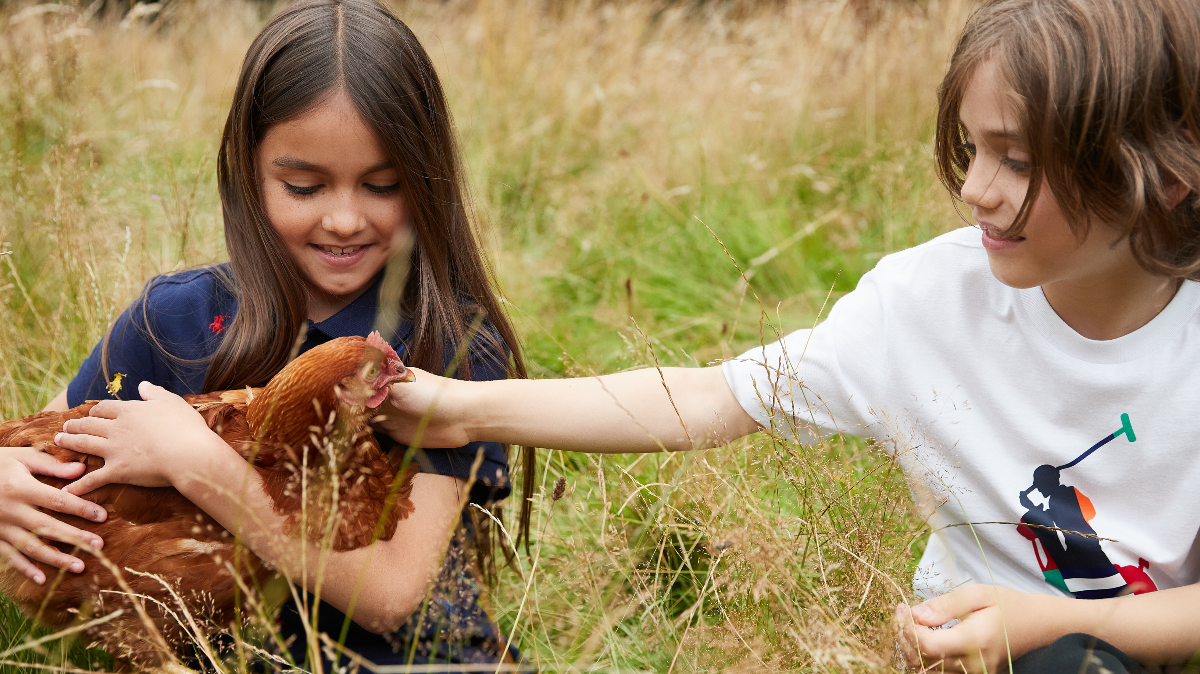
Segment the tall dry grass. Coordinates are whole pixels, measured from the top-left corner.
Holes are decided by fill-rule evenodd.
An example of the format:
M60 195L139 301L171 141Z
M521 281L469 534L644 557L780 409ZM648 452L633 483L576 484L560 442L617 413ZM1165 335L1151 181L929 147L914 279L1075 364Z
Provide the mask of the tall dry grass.
M950 44L971 4L959 0L737 3L456 1L395 5L433 56L449 95L498 274L537 377L604 372L660 362L695 366L732 355L781 331L807 326L881 257L960 224L934 177L929 150L934 95ZM503 574L486 599L491 613L531 660L549 671L865 671L890 667L890 607L905 596L923 538L896 465L861 440L839 437L811 447L759 435L707 453L619 457L541 452L533 555ZM111 321L151 275L224 258L213 174L217 141L240 59L268 11L240 0L176 0L164 10L127 23L84 16L85 5L7 4L0 13L0 413L7 419L33 412L63 388ZM66 641L52 641L10 656L44 667L105 667L105 658ZM31 627L8 606L0 619L0 653L22 643ZM548 488L561 476L568 484L563 500L551 501Z

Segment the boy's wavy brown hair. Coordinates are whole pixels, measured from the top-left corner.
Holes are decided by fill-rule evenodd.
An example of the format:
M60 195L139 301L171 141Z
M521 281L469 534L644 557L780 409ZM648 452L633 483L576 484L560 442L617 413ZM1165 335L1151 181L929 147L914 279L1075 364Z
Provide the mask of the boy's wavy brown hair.
M959 199L970 160L958 111L978 65L991 60L1008 92L1023 140L1032 156L1029 191L1010 232L1022 231L1045 180L1078 237L1084 236L1096 220L1125 234L1137 262L1150 273L1200 281L1200 87L1200 3L1195 0L993 0L974 12L961 33L939 92L935 150L939 178ZM1190 191L1178 202L1179 185Z

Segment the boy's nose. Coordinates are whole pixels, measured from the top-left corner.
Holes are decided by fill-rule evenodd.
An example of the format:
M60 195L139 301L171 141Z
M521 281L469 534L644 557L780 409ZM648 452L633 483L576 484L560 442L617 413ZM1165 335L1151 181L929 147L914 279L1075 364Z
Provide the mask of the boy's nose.
M986 170L979 161L974 161L969 167L961 189L961 198L968 206L988 210L996 208L1000 205L1001 197L999 191L995 189L994 182L998 174L998 170Z

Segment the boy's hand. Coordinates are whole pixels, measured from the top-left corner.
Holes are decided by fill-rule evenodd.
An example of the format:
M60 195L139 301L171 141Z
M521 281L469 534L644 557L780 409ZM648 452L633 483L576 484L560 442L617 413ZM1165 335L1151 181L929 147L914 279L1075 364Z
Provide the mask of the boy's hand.
M461 447L472 441L458 410L462 407L459 403L463 387L471 383L438 376L416 368L409 368L417 378L413 381L393 383L389 389L389 395L376 411L378 415L374 424L376 428L385 432L397 442L431 448L450 448Z
M1009 663L1030 650L1052 642L1059 636L1037 627L1038 612L1030 609L1032 601L1041 597L1001 587L974 584L912 607L901 603L895 608L894 621L898 644L906 664L911 671L960 672L972 674L1007 670ZM952 627L944 629L934 629L954 619L962 621Z
M172 479L187 472L185 461L189 458L199 458L193 449L196 443L216 437L196 410L181 397L163 388L143 381L139 386L142 401L101 401L91 409L89 416L67 421L63 432L56 437L55 443L65 448L105 458L105 465L66 487L71 494L82 495L110 483L120 483L148 487L172 486Z

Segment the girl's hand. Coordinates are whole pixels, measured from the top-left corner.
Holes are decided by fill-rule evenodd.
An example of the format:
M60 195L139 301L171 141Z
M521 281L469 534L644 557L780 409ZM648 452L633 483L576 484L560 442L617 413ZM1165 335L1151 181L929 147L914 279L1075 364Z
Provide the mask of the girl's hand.
M970 674L1008 670L1010 655L1013 660L1033 649L1052 642L1058 635L1046 634L1035 625L1039 612L1029 610L1028 602L1034 596L1002 587L974 584L915 606L900 604L895 608L894 621L899 647L909 671L960 672ZM934 629L956 618L962 622L945 629Z
M416 368L409 368L416 377L415 381L393 383L389 389L389 395L377 410L378 416L374 425L398 442L433 448L450 448L461 447L472 441L463 416L458 410L463 407L460 401L464 386L471 383L438 376Z
M69 492L78 495L85 494L107 484L118 483L147 487L173 486L173 478L187 473L187 459L199 458L194 446L216 437L196 410L181 397L160 387L144 381L138 386L142 401L101 401L92 408L88 417L69 420L55 441L59 446L105 458L105 465L66 487Z
M75 495L39 482L33 475L44 475L67 479L78 477L85 470L82 463L63 463L36 449L2 447L0 451L0 557L38 584L45 583L45 575L31 560L79 573L85 569L81 559L64 553L44 543L39 536L71 545L101 548L104 542L97 536L59 521L41 510L50 510L76 516L101 523L107 518L104 509Z

